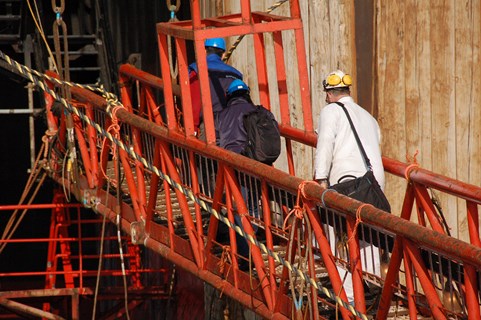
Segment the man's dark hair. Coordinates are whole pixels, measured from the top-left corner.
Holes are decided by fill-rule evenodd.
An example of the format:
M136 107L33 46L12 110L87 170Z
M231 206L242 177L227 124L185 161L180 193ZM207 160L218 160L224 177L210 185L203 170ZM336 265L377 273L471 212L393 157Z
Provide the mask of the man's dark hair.
M346 94L350 94L350 90L349 87L341 87L337 88L334 88L326 90L326 92L331 92L335 95Z
M219 56L219 57L223 57L222 56L224 52L225 51L219 48L213 47L206 47L206 53L207 55L211 54L215 54Z

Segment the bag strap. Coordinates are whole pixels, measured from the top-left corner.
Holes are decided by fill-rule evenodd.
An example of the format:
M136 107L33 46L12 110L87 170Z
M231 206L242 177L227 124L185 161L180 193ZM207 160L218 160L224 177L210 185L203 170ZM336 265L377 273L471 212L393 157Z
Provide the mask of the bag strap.
M369 171L372 171L372 166L368 157L367 156L357 132L355 128L351 118L346 108L343 103L339 102L334 102L340 106L341 106L347 117L352 130L359 148L364 159L367 167Z

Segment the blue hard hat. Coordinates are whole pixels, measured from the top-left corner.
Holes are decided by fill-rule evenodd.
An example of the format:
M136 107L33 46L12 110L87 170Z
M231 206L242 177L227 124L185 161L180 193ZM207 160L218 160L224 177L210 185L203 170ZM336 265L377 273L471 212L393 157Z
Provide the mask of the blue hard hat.
M237 79L235 79L229 86L227 90L227 95L231 95L237 91L242 90L249 91L249 89L248 85L241 80Z
M213 47L221 49L224 51L226 50L226 44L224 39L222 38L213 38L205 40L205 44L204 42L205 47Z

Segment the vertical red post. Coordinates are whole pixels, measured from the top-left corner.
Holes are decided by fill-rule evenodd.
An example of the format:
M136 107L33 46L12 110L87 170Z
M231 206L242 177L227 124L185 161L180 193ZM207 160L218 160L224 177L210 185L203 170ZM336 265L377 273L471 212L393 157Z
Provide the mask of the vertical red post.
M241 11L242 23L245 24L250 24L251 22L251 15L250 0L241 0Z
M282 34L279 30L279 32L273 32L273 39L275 59L277 83L279 99L280 108L281 124L290 125L290 115L289 108L288 93L286 71L285 63L284 58L284 50L283 45Z
M208 76L207 58L204 43L205 39L203 37L199 37L196 32L194 42L197 61L198 74L200 83L203 121L204 121L206 134L206 139L207 143L211 144L215 144L216 140L215 131L215 127L211 97L209 75Z
M355 219L346 216L347 228L348 244L350 260L350 265L352 280L354 295L354 299L356 310L362 313L366 313L365 297L363 285L362 272L362 267L360 253L359 241L356 229L357 227ZM347 275L348 277L351 275Z
M481 317L480 312L480 308L478 300L479 291L476 270L473 266L469 265L464 265L465 275L465 291L466 297L467 313L470 319L480 319Z
M413 278L414 280L414 278L410 256L406 253L404 255L404 264L405 276L407 296L409 311L409 312L411 319L416 319L417 317L417 311L416 302L415 297L416 299L416 295Z
M268 82L266 61L265 48L264 41L262 33L258 33L253 35L254 44L256 59L257 77L258 81L260 102L262 105L271 110Z
M184 39L176 38L175 40L177 49L177 53L179 76L179 80L181 92L181 97L183 113L184 127L186 135L194 135L194 125L192 105L190 87L189 81L188 70L187 51L185 41Z
M425 267L418 249L412 244L409 241L405 240L403 242L405 251L409 254L412 264L416 271L419 280L423 289L434 318L437 319L447 319L442 309L443 304L440 300L435 288L427 271Z
M173 93L170 70L170 66L169 62L168 53L167 35L158 32L158 39L159 49L160 63L162 67L161 70L162 79L164 80L164 100L166 108L167 119L166 121L169 129L177 129L177 124L175 112Z
M481 247L481 244L479 230L479 220L478 205L475 203L470 201L466 201L468 226L470 239L470 243L478 247Z

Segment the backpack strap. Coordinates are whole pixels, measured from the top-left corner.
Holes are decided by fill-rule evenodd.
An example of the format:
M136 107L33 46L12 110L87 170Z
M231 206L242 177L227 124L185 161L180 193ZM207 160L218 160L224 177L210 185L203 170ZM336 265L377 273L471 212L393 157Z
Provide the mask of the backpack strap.
M238 78L234 73L222 71L213 70L209 70L209 78L211 82L216 95L222 103L222 107L225 108L225 99L222 98L226 96L226 90L222 85L220 81L221 78L228 79L228 78L233 80Z
M354 135L359 148L361 153L363 157L368 170L372 172L372 166L368 157L364 149L360 139L352 121L352 120L346 108L343 103L339 102L334 102L337 104L342 107L342 108L346 115Z

